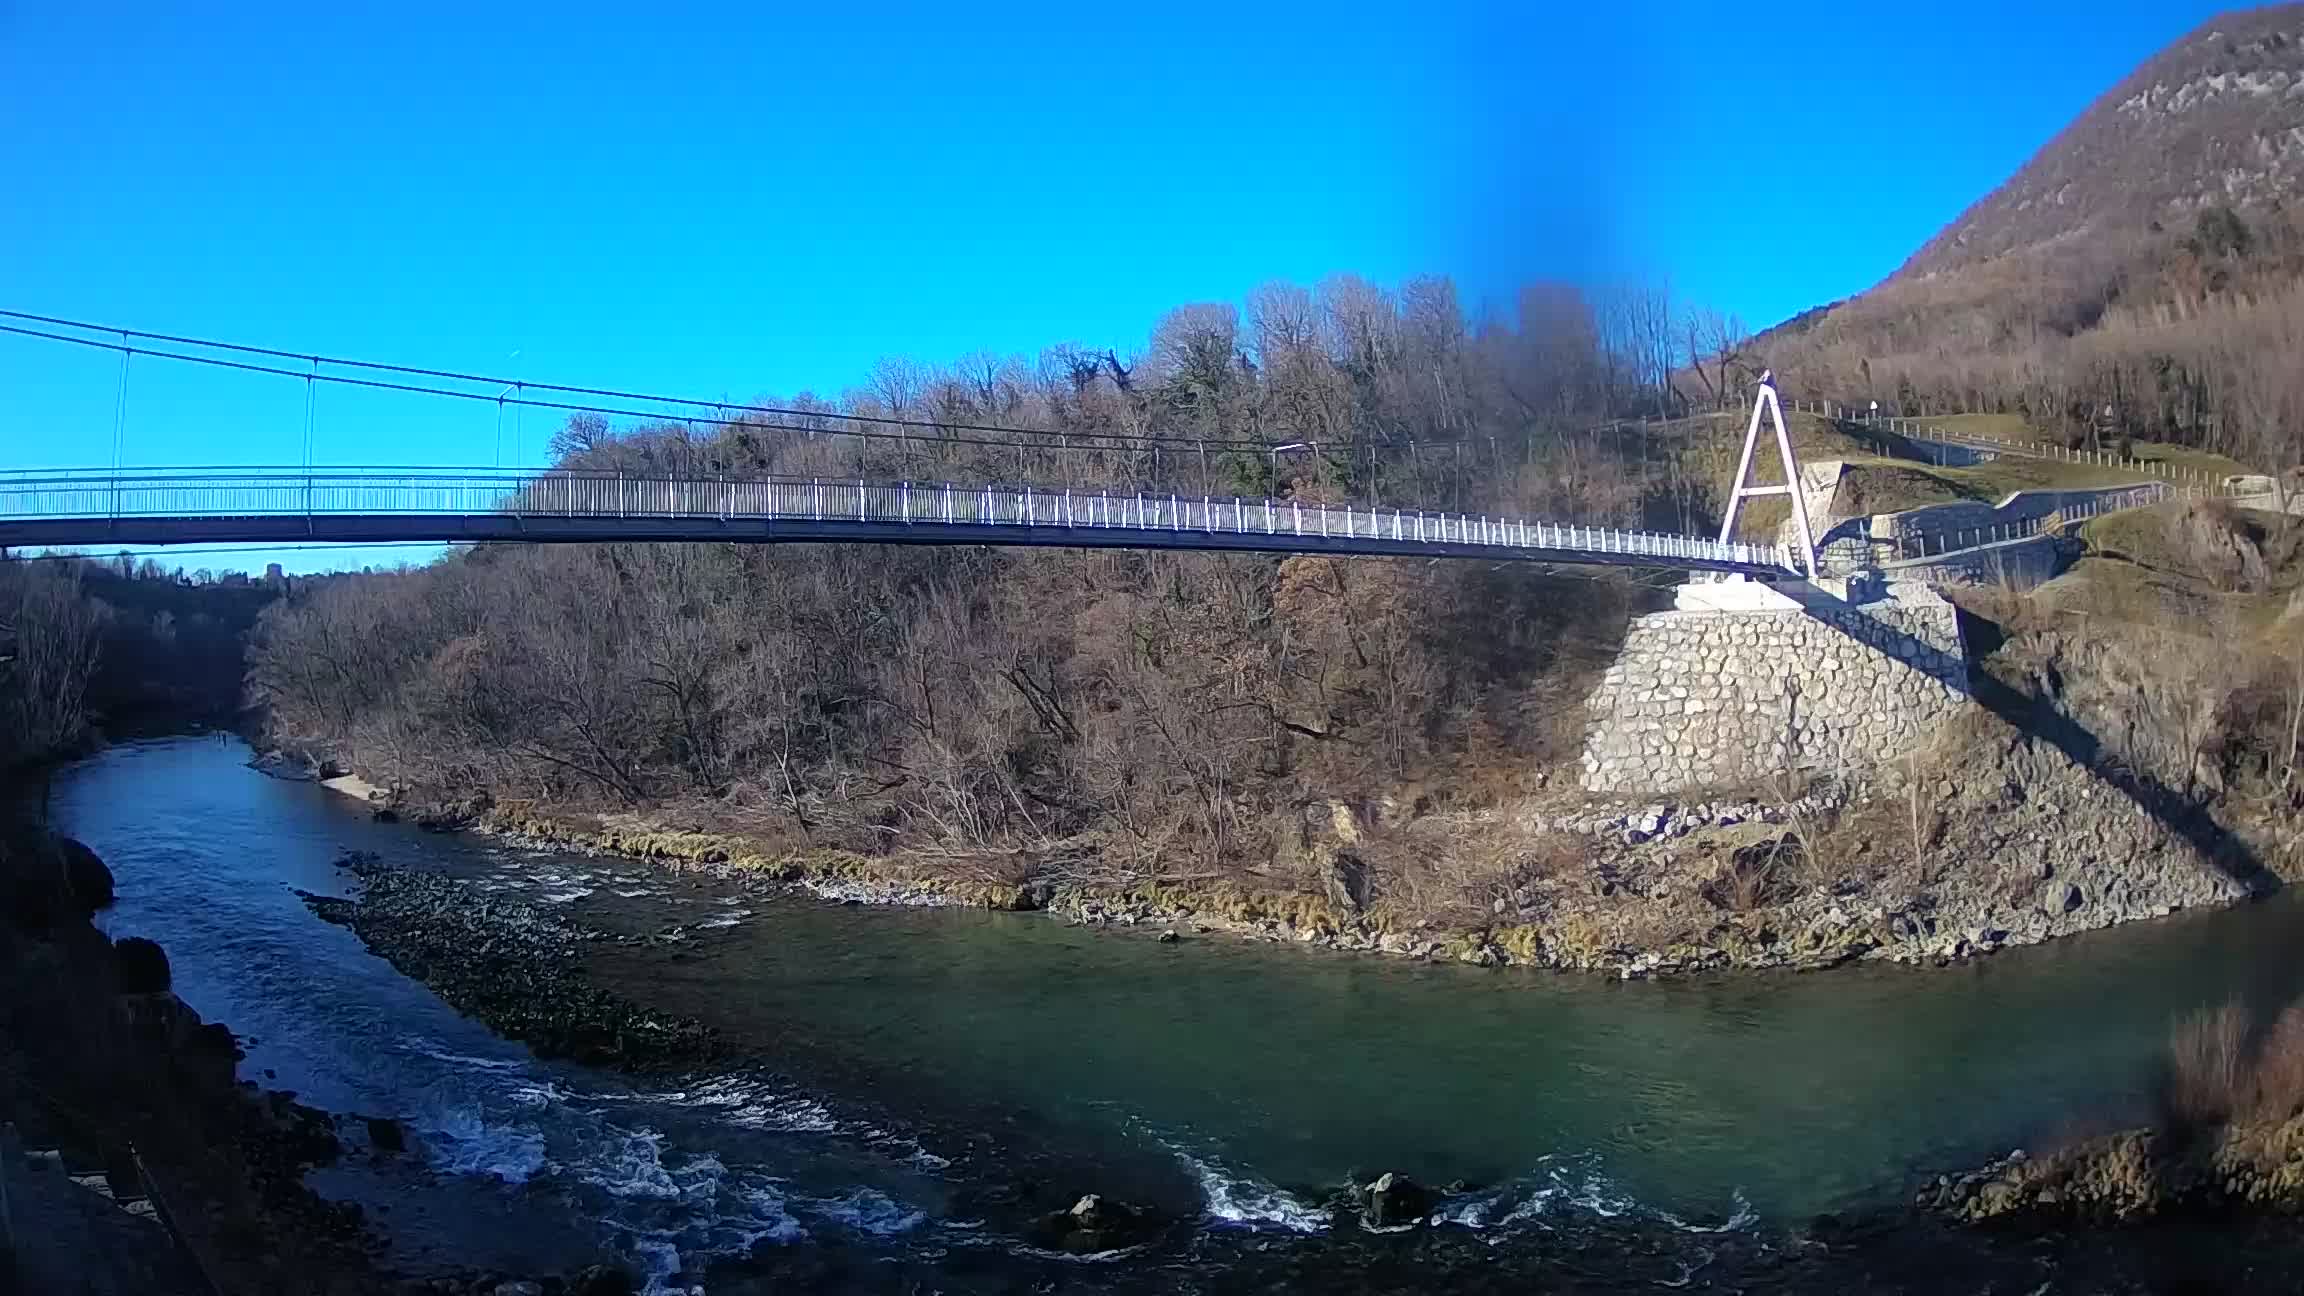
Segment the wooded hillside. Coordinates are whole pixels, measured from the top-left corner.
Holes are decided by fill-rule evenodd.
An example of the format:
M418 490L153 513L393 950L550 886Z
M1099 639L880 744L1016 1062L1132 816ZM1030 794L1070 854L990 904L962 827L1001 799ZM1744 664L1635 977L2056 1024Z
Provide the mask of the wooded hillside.
M1639 587L1512 564L824 546L603 545L561 548L477 547L420 571L341 580L279 606L262 626L252 672L279 736L348 757L372 777L408 785L619 806L688 800L747 832L861 850L1055 848L1089 839L1107 866L1270 858L1309 799L1483 795L1575 750L1581 670L1605 659ZM1532 289L1512 323L1467 321L1445 280L1414 281L1395 294L1343 279L1314 290L1274 286L1233 307L1189 306L1163 320L1140 359L1056 347L1034 364L975 356L947 369L889 361L811 424L612 427L581 416L555 442L563 468L1069 482L1527 510L1592 520L1707 511L1718 478L1597 423L1665 400L1673 322L1659 296L1597 304L1568 289ZM846 415L1048 429L1031 450L983 445L979 434L848 437ZM1240 440L1299 447L1261 454L1222 446ZM1080 446L1098 434L1125 434L1125 445Z

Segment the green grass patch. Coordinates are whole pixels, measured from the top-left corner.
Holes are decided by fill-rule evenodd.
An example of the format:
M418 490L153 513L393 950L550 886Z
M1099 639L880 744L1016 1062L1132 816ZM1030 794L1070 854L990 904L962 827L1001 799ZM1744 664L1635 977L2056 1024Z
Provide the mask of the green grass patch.
M1973 414L1916 419L1911 421L1951 434L2045 447L2060 447L2063 441L2028 423L2021 415ZM2132 441L2126 453L2137 461L2218 480L2225 476L2254 471L2228 457L2197 449L2145 441ZM2092 465L2058 462L2053 465L2062 468L2088 468ZM2137 474L2129 473L2121 480L2139 480Z
M1836 459L1846 465L1836 511L1842 516L1881 514L1946 503L1973 502L1996 505L2015 492L2033 490L2081 490L2139 484L2164 479L2131 468L2009 454L1973 466L1953 467L1929 463L1928 452L1900 436L1797 412L1786 417L1795 453L1804 464ZM1675 447L1684 473L1725 486L1732 480L1749 413L1703 415L1652 425L1657 443ZM1979 414L1914 420L1952 433L2045 447L2053 443L2017 415ZM2131 448L2137 460L2219 477L2246 469L2224 457L2185 448L2139 442ZM1743 539L1771 544L1790 515L1790 502L1781 496L1748 500L1739 514L1737 533ZM1765 432L1754 456L1753 485L1776 485L1784 481L1773 440Z

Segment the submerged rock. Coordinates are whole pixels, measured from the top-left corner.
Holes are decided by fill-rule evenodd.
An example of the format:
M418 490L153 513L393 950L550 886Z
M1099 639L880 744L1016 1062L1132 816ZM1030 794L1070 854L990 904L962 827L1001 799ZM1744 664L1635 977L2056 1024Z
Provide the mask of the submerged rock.
M385 1154L397 1154L406 1148L405 1130L398 1120L381 1117L365 1117L365 1125L371 1145L377 1152Z
M603 1264L589 1267L579 1272L569 1279L567 1286L568 1296L633 1296L638 1289L630 1275L619 1267Z

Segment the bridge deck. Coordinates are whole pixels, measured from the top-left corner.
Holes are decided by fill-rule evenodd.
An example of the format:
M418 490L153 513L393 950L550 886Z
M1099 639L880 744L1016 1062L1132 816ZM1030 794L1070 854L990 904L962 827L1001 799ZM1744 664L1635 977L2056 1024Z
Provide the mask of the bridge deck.
M1511 559L1774 574L1790 569L1785 550L1772 546L1480 515L1211 496L803 479L672 479L572 473L515 474L441 470L317 469L42 473L0 477L0 546L59 546L234 541L617 541L840 542L1172 549Z

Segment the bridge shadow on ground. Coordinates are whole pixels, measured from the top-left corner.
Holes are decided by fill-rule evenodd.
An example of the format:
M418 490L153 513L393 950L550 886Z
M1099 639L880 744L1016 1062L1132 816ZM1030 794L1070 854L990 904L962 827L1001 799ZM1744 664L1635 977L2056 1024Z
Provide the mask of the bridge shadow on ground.
M2205 805L2188 797L2150 773L2125 766L2098 735L2056 706L2048 695L2054 682L2041 680L2039 693L2019 688L1993 675L1979 654L1952 654L1884 622L1873 622L1871 645L1944 682L2025 737L2049 743L2094 780L2129 800L2172 835L2192 846L2210 865L2260 899L2281 889L2283 884L2243 839L2218 824ZM1973 637L1991 640L1995 650L2004 636L2000 626L1963 609L1958 612L1964 642ZM1803 611L1842 634L1846 631L1803 602Z

